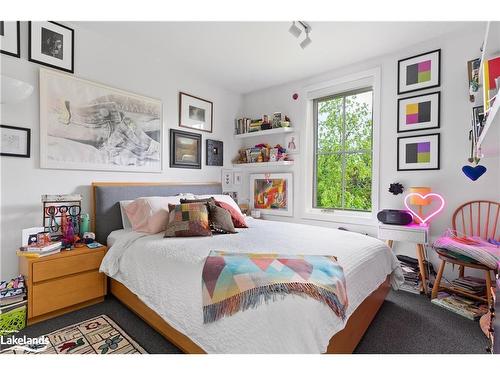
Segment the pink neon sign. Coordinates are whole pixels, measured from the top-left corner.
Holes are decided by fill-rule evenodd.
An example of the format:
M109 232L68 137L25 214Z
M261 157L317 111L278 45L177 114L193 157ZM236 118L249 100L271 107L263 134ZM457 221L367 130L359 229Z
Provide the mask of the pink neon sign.
M410 193L404 198L404 203L406 207L410 213L419 219L421 223L420 225L423 225L433 217L443 210L445 203L444 199L441 195L434 193L429 193L425 195L424 196L419 193ZM429 214L427 217L423 218L419 216L416 212L412 210L407 200L413 196L417 196L424 200L430 197L436 197L439 201L440 199L440 206Z

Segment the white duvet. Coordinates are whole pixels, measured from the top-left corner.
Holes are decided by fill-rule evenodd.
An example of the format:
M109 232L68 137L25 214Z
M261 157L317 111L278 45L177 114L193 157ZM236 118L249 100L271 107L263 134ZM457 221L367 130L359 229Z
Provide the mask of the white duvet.
M121 230L111 233L107 244L112 246L104 258L100 270L122 283L173 327L187 336L208 353L321 353L326 351L330 338L344 327L346 322L337 317L328 306L311 298L291 295L219 320L213 323L203 324L201 275L205 259L211 250L224 250L234 252L252 252L327 255L335 255L344 270L349 302L347 317L391 274L391 286L396 288L402 283L403 277L399 263L389 248L379 240L356 233L321 227L263 220L256 220L248 218L249 229L238 229L239 234L215 235L211 237L163 238L163 233L146 235L128 230Z

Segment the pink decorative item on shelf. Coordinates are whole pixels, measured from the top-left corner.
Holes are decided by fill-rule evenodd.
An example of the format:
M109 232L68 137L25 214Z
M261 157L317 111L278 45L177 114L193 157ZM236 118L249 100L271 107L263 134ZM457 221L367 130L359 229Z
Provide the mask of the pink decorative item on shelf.
M424 195L417 192L412 192L405 196L404 203L408 210L413 216L416 222L422 226L424 226L436 215L443 210L445 203L444 198L440 195L436 193L428 193ZM439 208L432 210L426 217L422 211L422 205L429 205L432 198L437 198L440 202ZM417 213L411 208L410 204L414 204L419 205L419 212ZM415 203L416 200L422 202L424 201L429 203L423 204ZM411 198L412 202L408 202Z

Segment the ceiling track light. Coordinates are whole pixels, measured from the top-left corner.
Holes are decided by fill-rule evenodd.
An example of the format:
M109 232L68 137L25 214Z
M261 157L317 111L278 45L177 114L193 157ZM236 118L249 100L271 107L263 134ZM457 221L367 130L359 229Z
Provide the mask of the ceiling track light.
M303 21L293 21L291 27L290 26L289 31L294 37L298 38L302 33L302 29L305 31L306 37L300 44L301 49L305 49L312 41L309 36L309 34L312 30L310 26L307 22Z

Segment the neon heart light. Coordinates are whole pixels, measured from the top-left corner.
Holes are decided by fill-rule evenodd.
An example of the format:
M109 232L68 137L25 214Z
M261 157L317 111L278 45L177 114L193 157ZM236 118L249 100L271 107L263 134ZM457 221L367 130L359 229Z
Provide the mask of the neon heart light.
M419 193L410 193L404 198L404 203L409 212L413 215L418 218L421 223L420 225L425 225L426 222L443 210L445 203L444 199L441 195L434 193L429 193L425 195L423 195ZM435 197L441 201L440 205L437 209L430 213L427 217L423 218L421 217L414 211L412 209L408 203L408 199L412 197L412 196L416 196L422 198L420 199L424 200L431 197Z

